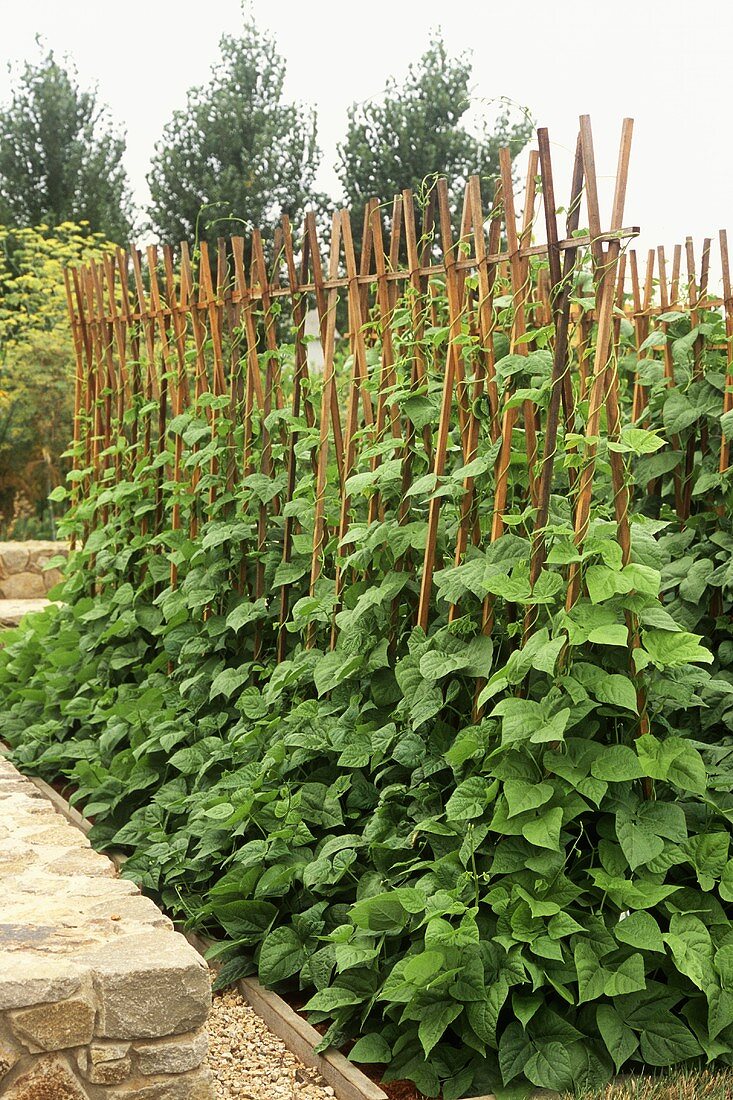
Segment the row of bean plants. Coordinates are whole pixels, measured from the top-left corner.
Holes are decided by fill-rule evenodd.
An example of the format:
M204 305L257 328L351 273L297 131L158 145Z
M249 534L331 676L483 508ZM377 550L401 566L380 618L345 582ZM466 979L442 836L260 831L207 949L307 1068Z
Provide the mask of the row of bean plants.
M605 400L596 436L589 440L601 279L586 246L567 275L571 301L568 361L573 403L557 429L541 570L530 575L537 539L537 495L553 393L554 320L547 304L548 257L529 256L520 283L504 263L494 273L488 330L481 323L481 275L467 267L457 316L454 272L438 272L383 296L385 280L336 291L335 398L345 425L341 469L320 435L331 375L303 372L303 329L274 298L230 326L183 333L181 368L193 381L201 361L225 363L227 386L196 384L181 402L179 363L147 344L143 321L127 369L127 401L103 375L80 413L65 531L75 544L54 605L5 637L0 659L0 730L21 767L54 780L65 776L94 823L92 841L130 853L124 870L181 920L216 939L221 985L250 973L295 999L356 1062L384 1065L384 1080L410 1079L424 1095L448 1100L507 1088L596 1086L622 1070L733 1060L733 745L733 583L730 479L723 462L729 339L723 311L693 302L634 314L629 293L619 293L607 377L618 396L619 417ZM592 447L596 471L585 538L578 540L574 511ZM506 447L484 381L491 363L501 410L514 409ZM265 409L249 401L252 362L266 370ZM458 378L447 422L441 414L451 356ZM619 539L619 469L622 476L630 550ZM496 499L503 454L507 459L506 502L497 528ZM434 531L434 572L425 592L425 552ZM434 466L441 423L447 424L444 469ZM161 371L155 391L145 381L153 363Z

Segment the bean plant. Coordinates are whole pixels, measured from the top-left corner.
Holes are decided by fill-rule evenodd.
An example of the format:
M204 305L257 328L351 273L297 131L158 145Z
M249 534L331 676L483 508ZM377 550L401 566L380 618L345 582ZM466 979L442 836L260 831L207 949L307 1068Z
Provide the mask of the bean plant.
M538 299L529 309L525 355L509 339L516 301L503 274L496 285L489 347L469 308L455 330L445 279L434 277L422 298L409 288L390 306L391 374L384 380L385 320L369 296L362 329L371 373L361 381L375 408L387 393L382 431L357 418L352 462L342 486L331 454L324 499L325 535L312 584L318 419L323 380L308 378L299 410L289 403L297 362L297 334L279 313L276 353L285 400L247 426L242 393L199 392L169 420L159 449L144 442L156 437L159 405L142 391L116 421L107 449L90 460L80 435L65 530L75 543L54 605L5 636L0 659L1 731L20 767L55 780L64 777L93 824L94 845L128 852L124 871L180 921L212 937L220 987L250 974L293 999L355 1063L381 1066L385 1081L408 1078L427 1097L598 1087L620 1071L733 1062L733 742L733 585L730 477L719 469L727 343L717 311L660 315L648 347L638 349L632 322L618 313L612 359L621 405L621 432L609 433L604 411L587 535L579 546L572 517L590 398L581 386L576 340L570 340L575 419L559 426L542 572L530 583L535 514L530 480L539 473L551 386L552 346ZM500 535L491 539L500 438L484 391L472 389L489 351L503 399L534 410L540 431L534 470L527 465L528 421L519 415L512 430L507 501ZM466 404L478 430L474 453L466 455L456 400L450 420L445 471L437 477L431 463L450 347L458 347ZM431 504L440 503L427 628L416 625ZM629 495L630 556L619 545L612 462L619 454ZM354 327L336 351L341 410L354 389ZM587 266L574 271L574 325L587 313L592 345L596 333ZM468 483L472 486L468 543L456 559ZM574 568L583 579L577 600L568 605L568 574ZM632 416L634 383L646 387L642 412ZM534 259L528 278L536 287L546 262ZM674 358L674 385L663 371L666 353Z

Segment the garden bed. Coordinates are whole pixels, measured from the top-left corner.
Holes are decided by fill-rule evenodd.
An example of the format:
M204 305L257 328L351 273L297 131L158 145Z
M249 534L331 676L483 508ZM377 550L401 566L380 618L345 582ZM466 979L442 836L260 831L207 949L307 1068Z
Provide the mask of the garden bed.
M245 978L236 983L236 990L217 995L209 1026L211 1050L209 1064L214 1074L217 1097L228 1098L240 1095L242 1073L236 1059L246 1059L247 1088L253 1100L299 1097L305 1100L327 1100L332 1095L338 1100L420 1100L420 1095L411 1082L396 1082L381 1086L365 1066L366 1074L333 1049L318 1055L314 1049L323 1037L290 1004L277 994L264 988L255 978ZM585 1096L585 1100L729 1100L733 1093L733 1072L672 1075L667 1079L627 1079L608 1086L603 1092ZM26 777L36 790L53 804L55 810L87 836L91 825L56 789L36 777ZM185 935L191 945L203 956L213 944L190 932ZM115 866L121 866L125 857L120 853L111 854ZM494 1100L492 1096L470 1097L470 1100ZM537 1097L551 1097L548 1091L537 1091Z

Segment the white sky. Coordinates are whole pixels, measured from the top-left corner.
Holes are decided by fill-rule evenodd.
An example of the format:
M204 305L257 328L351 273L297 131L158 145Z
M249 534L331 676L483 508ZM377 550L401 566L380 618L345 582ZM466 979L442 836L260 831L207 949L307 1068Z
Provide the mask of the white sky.
M558 202L564 201L579 113L592 116L598 172L612 185L621 120L627 114L636 120L625 224L642 226L641 247L670 246L690 234L697 242L724 226L733 231L733 143L729 107L733 86L733 3L729 0L637 0L625 6L605 0L525 0L512 6L484 0L367 0L358 4L338 0L254 0L258 21L273 31L288 62L287 94L318 107L323 163L318 182L336 195L339 191L332 166L349 104L379 94L388 75L400 76L425 47L430 29L440 25L451 49L473 48L476 103L504 95L529 107L539 124L548 126L555 149ZM138 201L146 201L145 175L153 146L174 109L184 104L186 88L206 80L222 31L236 31L241 19L239 0L39 0L0 0L0 98L6 98L11 83L4 63L38 55L33 38L40 33L48 46L75 59L83 84L95 82L114 115L127 128L127 165ZM610 192L601 190L606 215L610 213Z

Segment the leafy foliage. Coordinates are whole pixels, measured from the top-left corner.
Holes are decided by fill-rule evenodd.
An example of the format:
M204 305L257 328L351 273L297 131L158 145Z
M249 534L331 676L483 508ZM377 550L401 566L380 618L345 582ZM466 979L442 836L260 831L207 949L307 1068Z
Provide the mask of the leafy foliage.
M19 499L27 500L39 515L47 514L49 490L63 479L62 458L72 434L75 356L68 320L62 268L99 256L110 247L101 235L89 232L88 226L66 222L52 230L47 227L12 229L0 225L0 512L9 518Z
M131 197L123 161L125 138L111 125L106 108L98 103L96 92L81 90L74 71L60 63L51 51L36 63L27 62L17 77L10 103L0 110L0 223L20 227L45 225L56 226L67 222L88 223L93 230L123 245L129 240L132 228Z
M28 620L0 653L1 726L19 764L50 776L68 775L94 824L95 842L129 849L125 871L193 925L221 937L222 983L255 970L270 986L307 991L306 1012L327 1027L323 1045L349 1043L355 1061L387 1063L387 1078L411 1078L425 1095L450 1099L520 1084L562 1089L599 1086L619 1069L733 1060L733 802L730 475L715 474L726 507L710 490L721 433L720 320L706 315L699 334L687 318L669 324L679 386L671 388L655 355L639 358L625 321L618 334L625 430L598 443L597 490L583 547L573 541L571 475L584 461L577 432L561 429L547 535L548 562L533 586L528 569L532 523L524 431L513 432L504 534L490 541L498 447L487 410L478 400L478 456L466 463L457 415L451 421L445 472L436 478L420 433L437 418L450 330L445 285L436 278L423 300L396 299L392 317L390 407L415 431L382 437L362 427L346 487L350 523L336 536L343 499L334 467L324 486L327 527L317 584L309 586L318 486L313 467L319 425L303 411L273 400L270 414L249 422L242 414L242 394L200 393L151 446L160 408L141 393L96 468L79 453L73 483L88 486L67 520L82 547L71 559L60 605ZM531 355L505 355L513 304L500 284L495 294L497 372L545 413L550 365L540 326L530 329ZM428 630L413 626L429 515L433 500L441 500ZM618 544L610 464L616 446L633 499L629 562ZM475 540L457 563L451 561L468 477L476 479ZM456 335L468 379L486 349L466 314ZM362 329L372 366L381 362L384 331L376 308ZM641 370L649 399L639 423L629 422L630 378ZM676 510L675 474L689 449L689 515ZM566 607L567 566L579 562L584 582L578 601ZM294 374L295 347L283 338L276 359L286 383ZM289 443L296 432L294 492L285 493ZM317 406L322 382L310 378L304 400ZM535 631L520 643L526 611L535 615ZM414 386L416 356L427 366L424 383ZM286 520L295 524L290 552L283 554ZM492 607L492 634L482 630L486 600ZM230 476L247 446L249 458L240 476ZM587 399L579 398L578 428L588 415ZM640 628L628 647L631 616Z

